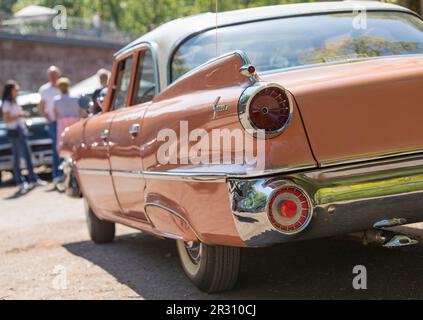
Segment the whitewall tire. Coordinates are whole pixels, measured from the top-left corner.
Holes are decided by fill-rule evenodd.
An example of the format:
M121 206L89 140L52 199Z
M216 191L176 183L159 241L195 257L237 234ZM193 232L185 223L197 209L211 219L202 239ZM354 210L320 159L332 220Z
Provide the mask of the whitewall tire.
M183 241L177 241L177 247L183 269L190 280L202 291L210 293L215 293L229 290L234 287L238 279L240 268L240 248L220 246L211 246L198 242L187 243Z

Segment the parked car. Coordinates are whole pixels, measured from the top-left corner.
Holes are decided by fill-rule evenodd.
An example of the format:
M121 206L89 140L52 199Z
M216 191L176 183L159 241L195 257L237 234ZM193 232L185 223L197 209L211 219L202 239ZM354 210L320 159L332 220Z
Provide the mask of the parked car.
M238 277L240 265L240 248L264 246L362 232L367 242L376 241L387 247L415 244L415 240L408 236L387 232L388 227L423 221L423 132L421 128L423 91L423 22L418 15L402 7L378 2L346 2L284 5L220 13L217 20L212 13L172 21L143 36L116 54L111 84L102 106L103 113L67 128L62 138L62 156L67 158L68 172L85 199L88 228L93 242L104 243L113 241L116 222L165 238L175 239L183 268L190 279L203 291L216 292L232 288ZM256 151L254 162L242 157L249 147ZM366 11L365 26L360 24L360 14ZM209 138L217 131L217 145ZM229 132L229 139L221 138Z
M18 97L18 102L29 115L26 120L26 124L28 131L28 142L32 152L32 160L34 167L39 167L44 166L49 167L52 163L52 140L49 134L47 124L47 120L40 115L38 111L38 105L40 101L40 96L36 93L31 94L26 94ZM1 185L2 172L13 172L13 158L12 151L7 134L7 126L3 121L1 111L0 112L0 183ZM25 168L26 166L25 162L22 160L21 168Z

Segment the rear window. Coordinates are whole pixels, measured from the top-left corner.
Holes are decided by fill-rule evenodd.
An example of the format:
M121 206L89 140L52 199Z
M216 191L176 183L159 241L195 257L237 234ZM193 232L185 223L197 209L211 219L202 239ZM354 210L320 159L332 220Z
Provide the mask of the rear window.
M351 12L277 19L250 23L234 26L220 28L218 35L218 49L221 54L239 49L245 51L251 59L259 72L269 71L325 63L330 63L396 55L419 54L423 53L423 22L417 17L410 14L398 12L367 12L365 22L359 20L362 16ZM183 43L174 54L171 67L172 77L172 82L187 72L215 57L216 53L216 34L214 29L196 36Z

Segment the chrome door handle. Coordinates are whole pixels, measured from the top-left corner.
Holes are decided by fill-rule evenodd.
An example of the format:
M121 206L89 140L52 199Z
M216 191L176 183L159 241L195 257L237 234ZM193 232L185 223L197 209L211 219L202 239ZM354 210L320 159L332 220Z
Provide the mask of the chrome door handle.
M129 132L130 134L134 136L136 135L140 132L141 128L140 124L134 124L130 127Z
M102 131L100 135L100 138L103 140L107 140L109 136L109 130L106 129Z

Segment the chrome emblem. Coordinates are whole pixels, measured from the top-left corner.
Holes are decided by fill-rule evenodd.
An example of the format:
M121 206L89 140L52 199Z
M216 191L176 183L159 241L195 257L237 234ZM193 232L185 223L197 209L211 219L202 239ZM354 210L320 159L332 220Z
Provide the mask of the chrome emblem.
M215 101L212 107L213 115L213 119L214 121L217 117L217 113L229 110L229 105L223 104L219 105L219 103L221 99L220 95Z

